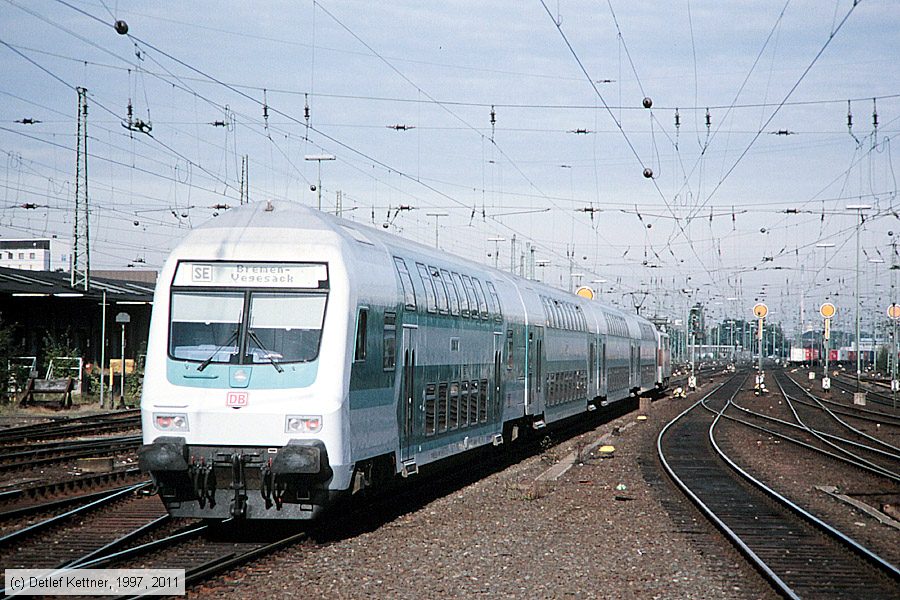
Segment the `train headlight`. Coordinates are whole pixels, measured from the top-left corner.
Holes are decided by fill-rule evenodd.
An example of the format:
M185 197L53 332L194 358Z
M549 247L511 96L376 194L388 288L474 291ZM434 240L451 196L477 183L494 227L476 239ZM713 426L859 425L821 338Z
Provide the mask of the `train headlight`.
M293 415L287 415L285 423L285 433L318 433L322 428L322 417L318 415L307 415L303 416Z
M174 431L185 432L189 430L187 415L179 413L170 414L162 413L153 413L153 421L154 425L158 430L171 432Z

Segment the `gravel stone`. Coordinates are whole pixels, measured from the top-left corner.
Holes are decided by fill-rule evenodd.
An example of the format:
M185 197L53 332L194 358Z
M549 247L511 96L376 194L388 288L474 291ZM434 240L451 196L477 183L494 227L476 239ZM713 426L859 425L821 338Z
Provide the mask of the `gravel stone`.
M652 404L646 421L636 421L637 412L632 412L403 515L373 530L325 544L305 544L287 549L190 592L190 597L381 598L614 598L705 599L712 598L757 599L778 597L665 477L656 457L656 436L664 424L700 397L695 394L685 400L663 399ZM612 457L602 459L597 451L582 457L556 481L534 481L553 463L574 451L578 452L602 437L616 447Z

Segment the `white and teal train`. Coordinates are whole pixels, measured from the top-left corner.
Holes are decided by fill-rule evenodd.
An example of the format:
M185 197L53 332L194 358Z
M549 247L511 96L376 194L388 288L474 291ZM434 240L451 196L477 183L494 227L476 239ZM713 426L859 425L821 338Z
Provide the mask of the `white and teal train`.
M171 515L205 518L312 519L338 495L359 491L393 477L413 475L425 465L484 446L511 441L525 431L666 385L669 374L668 338L645 319L551 287L444 253L365 226L295 205L259 203L233 210L193 232L174 250L161 273L155 295L141 406L144 443L140 455L141 468L150 473Z

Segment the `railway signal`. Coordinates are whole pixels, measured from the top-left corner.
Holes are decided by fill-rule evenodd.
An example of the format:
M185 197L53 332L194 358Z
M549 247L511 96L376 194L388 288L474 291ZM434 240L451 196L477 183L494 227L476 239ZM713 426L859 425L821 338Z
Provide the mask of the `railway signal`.
M758 372L756 376L756 380L755 391L756 395L760 395L766 391L764 385L764 375L762 365L763 342L764 321L769 309L765 303L756 303L753 308L753 313L758 321L758 330L757 334L758 344Z
M893 303L887 307L887 315L892 321L892 358L891 362L892 368L891 374L892 374L891 384L892 398L892 404L895 409L897 405L896 398L896 394L900 389L900 381L897 377L897 365L898 355L896 339L897 335L896 331L897 327L897 321L900 320L900 304Z
M836 313L836 308L834 304L826 302L820 306L820 314L824 320L824 367L822 383L822 387L823 391L830 391L830 379L828 376L828 367L830 347L830 336L831 320Z

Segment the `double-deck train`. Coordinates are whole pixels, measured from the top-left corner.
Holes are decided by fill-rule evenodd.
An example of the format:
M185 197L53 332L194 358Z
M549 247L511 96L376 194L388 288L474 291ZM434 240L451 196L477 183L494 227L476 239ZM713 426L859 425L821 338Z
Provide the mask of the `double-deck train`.
M340 495L357 492L394 477L415 475L422 466L481 447L512 441L522 433L667 384L670 372L669 339L647 320L588 299L405 240L379 230L296 205L261 202L235 209L189 234L167 260L156 288L141 405L144 445L140 452L140 467L150 474L171 515L215 519L312 519Z

